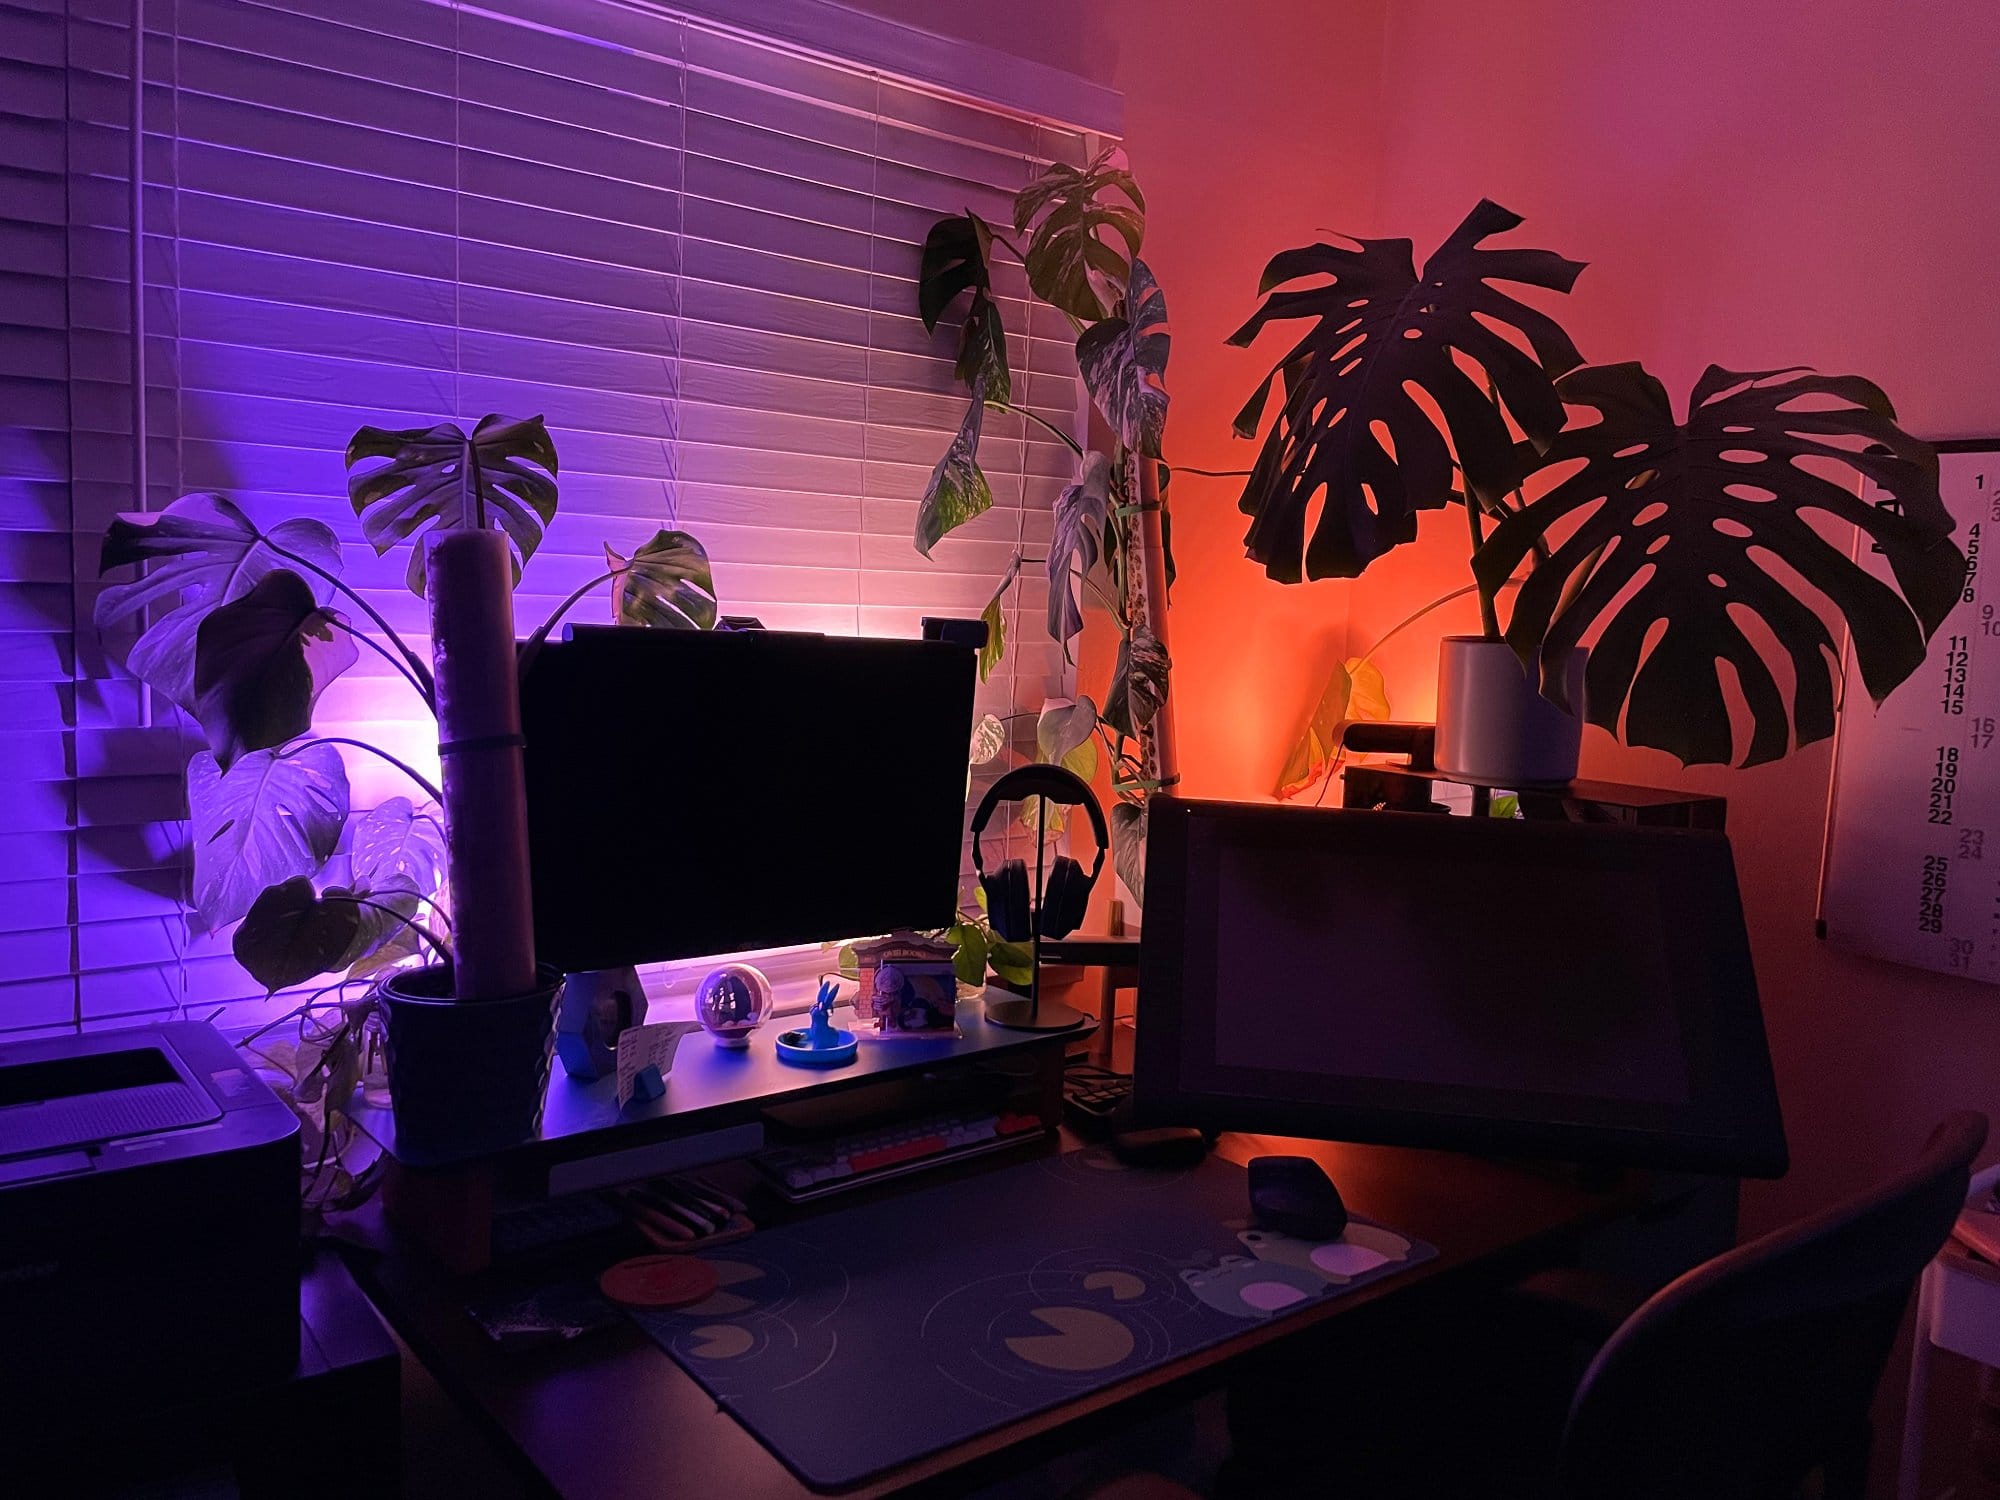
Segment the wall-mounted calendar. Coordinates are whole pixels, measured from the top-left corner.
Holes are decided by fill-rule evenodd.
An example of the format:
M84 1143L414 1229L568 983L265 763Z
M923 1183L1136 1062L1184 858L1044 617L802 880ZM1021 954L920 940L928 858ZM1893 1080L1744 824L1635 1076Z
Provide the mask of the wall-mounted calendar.
M1926 663L1875 712L1850 658L1844 692L1821 899L1821 932L1827 940L1857 952L2000 984L2000 728L2000 585L1980 548L1987 538L2000 547L2000 440L1940 445L1942 495L1957 524L1954 537L1971 564L1960 601L1932 639ZM1885 578L1887 568L1862 541L1857 558Z

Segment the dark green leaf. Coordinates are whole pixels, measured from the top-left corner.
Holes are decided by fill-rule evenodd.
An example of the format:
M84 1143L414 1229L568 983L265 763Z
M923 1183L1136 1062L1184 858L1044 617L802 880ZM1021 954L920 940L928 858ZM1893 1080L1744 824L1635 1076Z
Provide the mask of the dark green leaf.
M364 947L359 957L351 961L346 968L346 977L357 979L378 975L406 964L411 960L430 956L414 925L405 921L376 944ZM365 918L369 913L363 908L362 914Z
M1141 259L1133 258L1122 313L1092 325L1079 336L1076 349L1079 370L1100 413L1128 450L1150 457L1159 455L1169 401L1164 379L1170 343L1165 298L1152 274Z
M987 960L994 974L1009 984L1020 986L1029 984L1033 978L1033 964L1031 950L1024 944L1002 940L989 940Z
M990 599L979 617L986 628L986 638L979 651L978 668L981 682L987 681L993 671L1004 657L1006 649L1006 629L1002 605L1006 584L1002 585ZM1009 582L1013 575L1010 569Z
M961 921L946 931L946 939L955 945L953 962L956 978L962 983L970 985L983 984L986 976L989 939L985 930L978 924Z
M1925 660L1927 640L1959 598L1967 562L1949 538L1953 523L1939 496L1935 452L1897 427L1887 399L1870 382L1798 370L1734 372L1711 366L1695 386L1686 425L1677 424L1666 391L1640 365L1630 363L1577 369L1560 383L1564 400L1597 411L1601 421L1562 432L1538 462L1549 469L1582 463L1492 532L1474 564L1483 587L1496 592L1540 540L1552 550L1520 586L1506 634L1526 664L1540 663L1543 693L1562 705L1569 655L1594 631L1586 677L1586 716L1631 743L1664 749L1688 763L1729 763L1738 756L1720 665L1726 662L1752 716L1742 764L1763 763L1834 732L1841 651L1814 600L1798 598L1786 580L1794 574L1844 618L1862 680L1878 703ZM1829 519L1857 527L1885 560L1895 588L1860 565L1815 524ZM1757 618L1788 659L1789 696L1743 624ZM1871 506L1834 469L1866 476L1890 498Z
M715 628L718 610L710 564L704 547L690 532L661 529L627 561L607 544L604 551L610 569L628 569L613 582L612 611L616 624L706 630Z
M342 615L320 606L305 579L286 568L264 574L248 592L212 610L199 624L196 639L193 710L219 767L225 772L244 752L273 748L309 731L313 708L324 687L357 661L358 647Z
M955 374L970 389L980 391L985 404L1006 409L1011 401L1011 374L1007 364L1004 327L999 306L990 297L975 297L961 332L960 346L955 364Z
M986 642L980 649L978 660L979 674L983 683L1004 657L1006 648L1006 634L1003 604L1005 596L1015 581L1023 562L1022 554L1017 551L980 616L987 629Z
M206 751L192 757L187 773L194 869L193 905L210 931L242 918L260 892L289 878L315 874L335 851L348 813L348 783L338 748L322 742L285 756L273 750L256 750L238 759L225 775Z
M1255 437L1272 384L1282 379L1283 402L1245 486L1238 508L1253 519L1245 540L1248 552L1277 581L1357 576L1374 558L1417 536L1417 512L1444 507L1455 495L1454 456L1480 493L1492 493L1513 468L1511 434L1485 386L1459 366L1454 350L1477 366L1533 446L1544 449L1563 427L1564 409L1551 380L1581 362L1575 347L1553 319L1489 285L1502 280L1567 292L1583 265L1541 250L1478 248L1488 236L1516 228L1520 217L1483 200L1417 274L1409 240L1360 240L1356 249L1322 243L1277 255L1263 274L1265 302L1229 342L1247 346L1270 323L1311 318L1313 326L1280 359L1235 420L1238 435ZM1408 388L1420 390L1443 416L1442 431ZM1534 350L1531 356L1495 328L1512 328ZM1327 281L1300 289L1272 289L1307 276ZM1316 506L1318 517L1308 542L1306 520Z
M1035 227L1023 258L1032 290L1044 300L1088 324L1104 318L1108 303L1121 294L1130 276L1130 261L1140 250L1144 232L1144 200L1130 171L1111 165L1115 152L1107 149L1082 169L1058 163L1016 195L1015 228L1023 234ZM1105 235L1114 235L1123 247L1115 247Z
M1098 558L1099 540L1109 516L1109 459L1095 451L1084 458L1079 477L1060 492L1053 508L1053 530L1047 553L1049 583L1046 610L1048 632L1067 651L1069 642L1082 630L1084 622L1079 595L1080 582L1072 578L1073 564L1086 576Z
M922 251L918 287L919 312L927 331L933 331L950 304L966 290L991 293L991 231L981 218L968 210L965 214L938 219L928 233Z
M1148 811L1145 803L1120 801L1111 808L1109 819L1114 869L1134 901L1144 906L1145 863Z
M352 901L339 899L340 888L329 889L327 900L322 900L308 878L290 878L261 892L232 937L232 950L244 969L270 992L303 983L340 966L340 958L354 940L359 910Z
M421 905L415 893L402 888L349 892L337 887L327 890L325 900L343 899L356 913L353 935L345 948L327 968L333 971L345 970L352 974L356 966L380 959L385 950L390 950L389 964L405 955L404 946L422 947L414 926Z
M520 420L491 413L479 421L469 438L457 424L442 423L430 428L393 431L367 426L356 432L346 452L349 498L367 539L381 555L428 527L432 535L459 529L484 529L498 524L511 539L519 567L531 559L558 507L556 450L540 416ZM414 592L424 594L424 548L415 545L405 577ZM367 460L384 460L360 469Z
M924 245L918 286L920 314L928 331L934 331L940 318L954 300L969 289L972 294L961 329L956 365L957 377L971 389L982 373L986 374L985 401L1004 406L1011 398L1011 379L1007 361L1004 326L991 286L991 230L980 217L969 212L939 220L931 229Z
M915 534L915 547L926 558L941 537L988 510L994 501L987 481L976 460L985 409L983 384L977 382L962 425L947 451L935 467L920 503Z
M1095 780L1099 762L1098 741L1093 738L1087 738L1072 746L1059 757L1057 762L1088 784Z
M103 589L96 603L93 620L101 633L129 620L138 620L144 627L124 658L127 669L187 711L195 712L194 669L198 626L211 609L245 595L265 574L289 565L280 548L337 577L342 567L340 544L331 530L315 520L287 520L262 533L237 506L218 494L198 493L181 496L158 513L119 515L107 530L100 553L100 572L132 564L149 564L144 576ZM310 571L307 578L317 603L331 598L331 584Z
M1277 797L1289 798L1308 788L1321 778L1335 753L1342 726L1345 722L1352 685L1350 673L1344 664L1336 663L1303 731L1286 759L1276 790Z
M1288 756L1275 793L1280 798L1291 798L1315 785L1331 769L1343 729L1350 722L1384 720L1390 716L1381 670L1367 662L1351 659L1335 666L1306 726Z
M1143 621L1137 622L1122 641L1113 678L1102 712L1103 722L1122 735L1136 738L1145 724L1149 724L1167 697L1170 665L1166 650Z

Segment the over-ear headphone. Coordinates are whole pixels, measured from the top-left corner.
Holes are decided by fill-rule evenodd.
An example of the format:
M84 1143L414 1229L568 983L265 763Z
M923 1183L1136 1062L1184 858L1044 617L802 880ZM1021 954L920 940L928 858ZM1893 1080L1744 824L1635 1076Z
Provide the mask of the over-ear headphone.
M1088 785L1070 770L1053 764L1032 764L1003 775L983 796L971 824L973 863L987 898L989 920L996 934L1008 941L1026 941L1037 928L1043 938L1060 938L1074 931L1085 915L1089 895L1103 867L1110 842L1103 811ZM1016 803L1037 796L1062 806L1081 806L1088 816L1097 846L1094 860L1087 874L1077 860L1065 855L1056 856L1047 871L1038 917L1034 911L1026 860L1009 858L989 874L984 867L980 839L995 809L1003 803Z

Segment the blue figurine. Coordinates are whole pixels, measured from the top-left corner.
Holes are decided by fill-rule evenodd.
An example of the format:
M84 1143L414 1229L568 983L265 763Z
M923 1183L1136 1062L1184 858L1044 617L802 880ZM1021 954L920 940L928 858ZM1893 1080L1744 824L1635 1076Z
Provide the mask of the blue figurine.
M857 1054L857 1040L853 1032L835 1028L830 1015L839 989L834 981L822 981L811 1009L808 1028L782 1032L776 1040L776 1051L780 1060L797 1066L814 1067L833 1067L852 1062Z
M839 1045L839 1034L831 1022L831 1014L838 987L832 980L821 981L811 1012L808 1045L814 1050L829 1050Z

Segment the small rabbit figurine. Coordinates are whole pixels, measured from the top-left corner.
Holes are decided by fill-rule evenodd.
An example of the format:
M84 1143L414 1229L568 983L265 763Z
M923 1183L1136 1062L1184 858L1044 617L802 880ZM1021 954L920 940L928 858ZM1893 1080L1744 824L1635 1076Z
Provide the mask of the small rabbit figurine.
M837 992L837 984L832 981L822 981L818 989L816 999L810 1011L809 1038L808 1045L815 1050L826 1050L841 1045L839 1035L831 1022L831 1014Z

